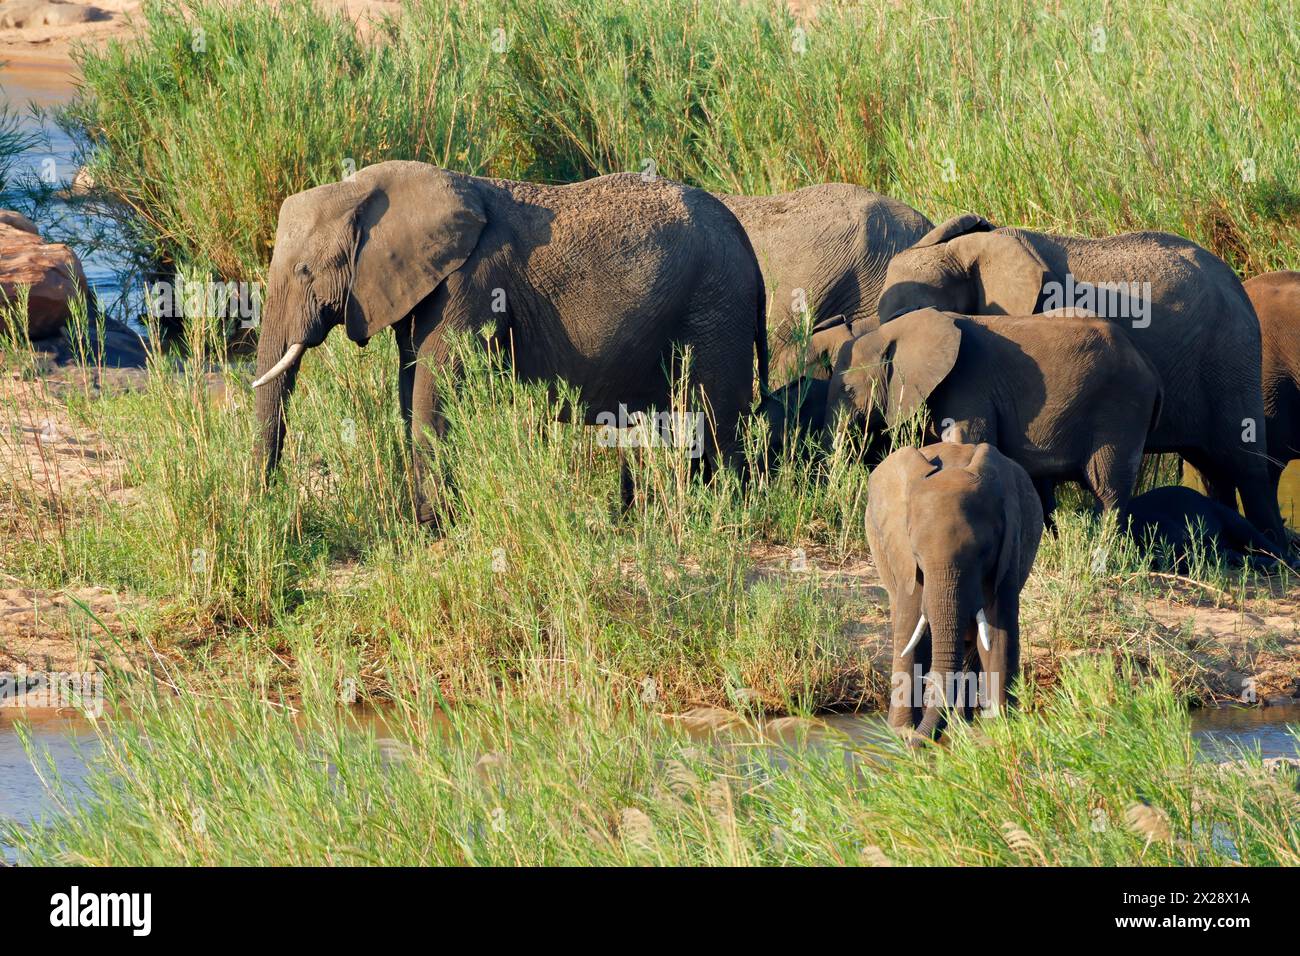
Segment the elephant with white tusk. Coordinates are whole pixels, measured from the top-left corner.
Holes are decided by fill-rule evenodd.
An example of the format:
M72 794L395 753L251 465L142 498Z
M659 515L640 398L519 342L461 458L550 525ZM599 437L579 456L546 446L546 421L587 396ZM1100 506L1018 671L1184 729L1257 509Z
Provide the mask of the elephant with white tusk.
M767 367L764 283L743 227L721 202L706 192L657 178L625 173L559 187L472 177L418 162L392 161L365 167L348 179L289 196L281 207L258 348L255 406L261 429L258 451L269 476L282 453L286 408L302 358L338 324L360 346L387 327L395 329L400 357L399 400L414 448L421 522L439 518L424 491L434 476L421 476L421 446L446 432L433 366L450 360L452 332L498 347L524 381L567 382L578 390L588 425L626 422L649 410L670 411L671 384L686 349L691 353L686 391L701 420L691 439L707 469L740 463L736 424L753 399L756 366L760 393L766 390ZM631 485L624 469L624 504Z
M1043 529L1043 513L1032 483L1023 469L990 445L939 443L920 448L902 448L885 459L870 475L866 528L870 548L890 603L893 655L888 723L895 731L921 739L938 739L950 714L969 714L977 705L989 713L1003 710L1009 699L1010 683L1019 675L1019 598L1037 553Z

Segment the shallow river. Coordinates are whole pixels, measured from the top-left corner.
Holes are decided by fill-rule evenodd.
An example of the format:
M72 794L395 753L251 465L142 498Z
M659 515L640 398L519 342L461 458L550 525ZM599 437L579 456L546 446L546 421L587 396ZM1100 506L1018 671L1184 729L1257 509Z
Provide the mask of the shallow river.
M0 708L0 819L34 823L61 812L58 799L50 793L43 781L50 778L47 761L52 761L67 795L73 798L83 784L98 747L96 734L85 721L34 710L22 716L18 711ZM1300 757L1300 706L1262 708L1226 708L1195 711L1192 716L1193 735L1205 759L1220 761L1257 751L1264 757ZM880 714L830 716L825 723L849 736L857 744L868 746L887 732ZM29 756L15 725L24 720L33 744L36 760ZM10 863L15 859L11 848L0 843L0 852Z

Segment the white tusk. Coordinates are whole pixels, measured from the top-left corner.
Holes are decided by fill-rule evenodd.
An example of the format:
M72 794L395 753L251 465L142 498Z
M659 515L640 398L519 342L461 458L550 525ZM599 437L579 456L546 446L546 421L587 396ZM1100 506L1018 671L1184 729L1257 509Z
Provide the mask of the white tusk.
M296 362L305 350L306 346L298 342L290 346L282 358L262 376L252 383L253 388L258 388L277 378Z
M919 619L913 634L909 642L899 656L905 656L913 651L919 642L925 630L927 622L923 613Z
M984 610L981 608L976 615L979 636L981 644L986 652L991 652L991 645L989 625Z

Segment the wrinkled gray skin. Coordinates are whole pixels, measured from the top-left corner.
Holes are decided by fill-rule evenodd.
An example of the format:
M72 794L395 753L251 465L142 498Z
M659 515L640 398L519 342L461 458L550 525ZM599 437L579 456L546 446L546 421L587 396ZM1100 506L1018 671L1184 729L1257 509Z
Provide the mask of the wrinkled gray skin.
M1121 514L1121 525L1143 546L1152 541L1163 549L1174 571L1186 571L1193 555L1206 549L1207 545L1218 551L1230 567L1247 564L1258 570L1269 570L1277 566L1276 548L1234 509L1225 506L1186 486L1168 486L1149 491L1132 499Z
M668 375L675 347L692 346L691 395L702 385L714 420L703 449L707 465L736 461L736 422L753 398L755 348L761 380L766 374L765 304L761 273L741 226L720 202L704 191L626 173L558 187L476 178L420 163L394 161L363 168L351 180L310 189L286 199L281 208L258 349L258 377L264 376L296 342L314 348L340 323L358 345L391 326L400 344L399 401L417 452L423 443L446 432L431 366L448 360L449 333L461 330L489 340L512 356L514 372L525 380L564 380L579 389L589 424L624 404L629 412L669 406ZM299 365L295 361L283 375L257 388L256 411L261 429L258 451L269 475L282 452L286 409ZM422 522L438 517L423 497L418 506ZM417 489L434 482L419 474L421 455L416 453Z
M1150 282L1149 326L1134 329L1131 318L1098 312L1122 329L1162 377L1165 399L1161 422L1147 440L1146 451L1179 453L1201 473L1222 503L1235 504L1232 487L1240 488L1247 518L1277 541L1283 540L1282 521L1266 465L1267 434L1260 373L1261 351L1259 323L1240 281L1224 262L1191 241L1166 233L1142 232L1097 239L1053 236L1019 229L996 229L983 217L967 214L941 224L912 248L897 255L890 264L878 308L884 322L925 306L965 314L1028 315L1039 312L1045 282L1065 283L1068 273L1079 283ZM1248 441L1247 419L1254 423L1254 442Z
M719 196L746 228L764 275L769 298L768 332L773 387L784 385L801 373L799 334L806 321L796 290L802 290L805 305L814 318L840 315L864 328L876 324L876 305L891 257L919 240L933 227L927 218L905 204L853 184L827 183L773 196ZM828 371L813 371L814 376L826 378Z
M938 443L920 449L903 447L886 458L870 475L866 528L868 543L890 601L893 653L889 725L899 733L937 740L951 711L968 712L978 704L1003 710L1009 700L1008 685L1019 673L1019 596L1033 563L1043 530L1042 512L1028 474L990 445ZM977 616L982 609L987 619L990 649L986 651L978 637ZM978 701L968 680L961 676L979 671L986 681ZM923 614L927 624L916 647L904 654ZM928 686L923 691L916 686L916 665Z
M966 443L990 442L1024 469L1035 482L1049 518L1054 504L1052 489L1058 481L1078 481L1094 493L1105 510L1122 507L1131 496L1139 474L1144 442L1160 417L1161 391L1160 378L1147 360L1112 323L1090 316L969 317L925 308L894 320L863 336L847 336L836 353L825 414L830 427L845 413L873 432L909 419L924 405L928 407L934 438Z
M1257 276L1245 282L1244 287L1257 313L1261 329L1263 394L1268 436L1269 472L1275 497L1282 472L1289 462L1300 458L1300 271L1282 271Z

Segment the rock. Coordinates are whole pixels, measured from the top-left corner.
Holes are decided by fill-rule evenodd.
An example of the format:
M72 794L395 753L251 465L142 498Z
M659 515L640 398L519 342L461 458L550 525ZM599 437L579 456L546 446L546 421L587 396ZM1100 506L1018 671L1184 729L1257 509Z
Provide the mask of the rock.
M11 210L0 210L0 225L6 225L35 235L39 235L37 227L29 218L22 214Z
M0 28L25 28L47 26L57 27L107 19L108 13L96 7L57 0L10 0L0 4Z
M57 335L32 341L33 350L44 354L50 362L57 366L75 365L82 362L84 352L85 364L112 369L144 369L147 365L147 351L143 339L132 329L112 319L102 318L90 322L86 332L89 341L81 349L71 340L66 328L59 329Z
M1277 773L1285 769L1289 769L1300 772L1300 758L1284 757L1272 757L1262 759L1262 765L1266 771L1273 773Z
M68 246L57 243L45 243L38 234L19 225L0 224L0 302L15 302L20 286L30 286L27 334L32 339L42 339L57 335L69 317L71 299L75 293L89 294L89 287L79 260Z

